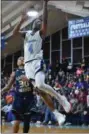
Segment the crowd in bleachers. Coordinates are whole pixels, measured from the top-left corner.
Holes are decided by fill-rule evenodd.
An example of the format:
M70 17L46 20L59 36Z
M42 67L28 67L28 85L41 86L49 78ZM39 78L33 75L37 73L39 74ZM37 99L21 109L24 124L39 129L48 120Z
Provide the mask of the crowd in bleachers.
M46 83L51 85L54 89L55 90L61 94L64 94L67 98L71 104L72 108L70 113L68 114L67 115L63 109L54 98L53 98L55 106L60 112L66 114L66 121L65 124L76 125L89 125L89 63L86 63L83 58L81 65L77 65L76 67L73 67L71 63L69 63L65 60L64 59L62 64L61 64L57 61L55 65L47 65L47 68L45 64L44 63L44 68L46 75ZM43 102L39 94L34 91L34 93L36 100L36 105L38 109L39 112L33 117L32 116L32 121L35 122L40 122L45 125L50 124L48 123L55 125L57 124L57 122L53 114L50 110ZM13 86L11 90L7 93L6 93L2 99L2 109L5 113L6 111L6 119L7 121L11 121L14 120L14 116L11 113L11 108L15 91L15 87ZM2 88L5 86L9 78L8 77L4 77L2 73L2 79L1 84Z

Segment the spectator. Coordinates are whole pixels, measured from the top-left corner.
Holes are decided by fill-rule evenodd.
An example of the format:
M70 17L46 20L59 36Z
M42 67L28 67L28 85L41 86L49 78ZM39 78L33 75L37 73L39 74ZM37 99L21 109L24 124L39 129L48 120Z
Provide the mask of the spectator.
M46 107L45 114L45 118L43 122L43 125L47 125L49 122L50 120L52 125L53 125L57 123L57 120L56 120L54 115L48 107Z
M82 78L79 78L77 83L76 84L76 88L81 89L85 88L84 87L84 85L81 79Z
M61 94L65 94L65 95L70 102L72 106L72 110L70 114L67 114L66 122L70 122L73 125L88 125L89 123L89 68L85 62L84 58L82 61L81 68L77 66L76 71L74 68L71 72L69 69L71 69L71 64L68 64L67 60L63 59L63 63L61 67L59 61L56 62L56 65L55 70L52 65L48 65L48 67L47 69L45 63L44 66L46 74L46 83L49 83L55 90ZM43 121L44 119L44 123L42 124L48 124L49 121L52 121L52 124L55 124L56 122L56 121L53 114L51 113L50 109L46 108L41 98L38 93L35 92L34 94L37 102L38 114L35 115L35 121ZM15 85L14 86L11 90L2 97L2 101L4 102L6 97L7 103L8 104L2 103L5 105L9 105L12 103L14 94L15 92ZM3 73L1 75L1 85L2 87L6 85L8 77L6 75L5 77ZM60 111L64 113L64 112L63 108L59 105L58 105L57 101L54 100L55 107ZM45 115L45 119L44 117ZM6 108L7 110L7 107Z

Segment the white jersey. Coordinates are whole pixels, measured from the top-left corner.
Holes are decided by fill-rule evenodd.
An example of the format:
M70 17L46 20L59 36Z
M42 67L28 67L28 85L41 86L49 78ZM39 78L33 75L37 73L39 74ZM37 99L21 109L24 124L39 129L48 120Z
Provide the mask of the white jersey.
M36 59L43 59L42 43L42 37L41 39L40 34L38 30L34 35L30 34L33 32L29 31L26 33L26 35L24 43L24 56L25 62Z

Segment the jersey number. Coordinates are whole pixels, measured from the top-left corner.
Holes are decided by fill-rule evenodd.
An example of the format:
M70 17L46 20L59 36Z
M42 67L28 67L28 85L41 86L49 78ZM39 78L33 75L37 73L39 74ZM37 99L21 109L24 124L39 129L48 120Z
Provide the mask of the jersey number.
M29 51L31 53L33 53L33 46L34 45L30 44Z
M26 81L20 81L20 87L23 88L29 87L29 83Z
M20 90L18 91L23 92L31 91L31 87L30 89L29 84L27 81L22 82L24 81L20 81Z

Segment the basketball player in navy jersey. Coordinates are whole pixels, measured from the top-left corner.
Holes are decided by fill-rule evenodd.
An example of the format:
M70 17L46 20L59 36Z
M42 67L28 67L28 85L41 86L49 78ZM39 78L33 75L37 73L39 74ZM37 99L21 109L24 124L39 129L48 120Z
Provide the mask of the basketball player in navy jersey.
M16 88L15 98L13 103L12 110L12 111L15 116L15 122L13 128L13 133L18 133L19 129L20 122L22 121L24 122L23 133L28 133L29 129L31 113L33 112L31 111L34 107L35 105L35 101L33 93L33 86L27 79L23 79L23 76L25 76L24 63L24 59L23 57L19 57L17 62L18 68L14 73L13 71L10 77L10 79L8 83L5 88L2 89L2 94L7 91L11 88L14 82L15 82Z
M71 108L70 104L67 100L66 97L59 94L50 86L45 83L45 75L42 69L43 54L42 45L42 40L45 38L47 29L47 13L48 15L47 6L48 0L44 0L43 3L43 19L42 23L40 19L36 19L33 24L32 29L32 31L28 31L24 33L19 31L23 23L27 18L26 14L23 15L21 21L17 25L14 30L13 33L13 35L24 34L25 39L24 40L24 53L25 65L25 69L26 77L35 81L35 85L40 91L45 92L45 95L42 94L45 102L50 108L54 114L60 126L65 120L65 116L58 112L54 107L53 102L52 104L52 100L48 95L48 94L57 99L60 105L62 105L65 111L68 112L69 112Z

